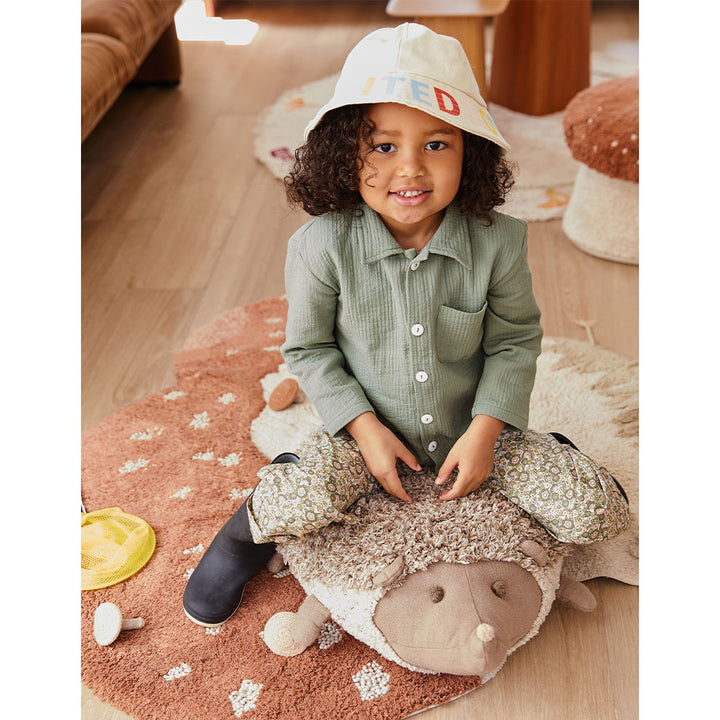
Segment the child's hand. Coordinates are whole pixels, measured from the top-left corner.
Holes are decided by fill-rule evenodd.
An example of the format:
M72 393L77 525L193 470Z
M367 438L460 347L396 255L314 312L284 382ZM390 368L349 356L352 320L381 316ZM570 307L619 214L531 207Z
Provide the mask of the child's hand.
M439 496L439 500L449 500L465 496L479 488L491 473L494 462L494 445L505 423L487 415L476 415L467 430L455 443L438 473L436 484L442 484L447 481L453 470L457 467L458 473L455 482Z
M373 413L367 412L360 415L346 425L346 429L355 439L368 469L386 491L392 495L408 503L413 502L403 487L397 472L397 459L401 460L409 467L417 471L422 469L413 455L389 428L382 424Z

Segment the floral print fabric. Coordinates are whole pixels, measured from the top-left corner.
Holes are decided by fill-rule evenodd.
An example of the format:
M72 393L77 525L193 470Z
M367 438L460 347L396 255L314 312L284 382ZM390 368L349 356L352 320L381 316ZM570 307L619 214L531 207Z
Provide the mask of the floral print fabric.
M570 445L563 444L551 435L529 431L505 430L496 442L494 468L486 483L534 517L554 537L561 542L586 544L614 538L628 528L630 521L628 505L619 487L606 469ZM356 443L346 432L333 436L318 432L299 452L301 460L298 465L290 463L264 466L258 473L260 480L247 504L254 542L283 542L317 530L333 522L354 522L368 495L381 489L368 470Z
M283 542L324 527L332 522L353 521L369 494L379 486L368 470L356 443L348 434L344 432L332 437L324 433L318 433L299 450L301 460L299 466L292 463L264 466L258 473L260 481L248 501L248 512L253 539L257 543L273 541Z
M496 489L532 516L554 537L561 542L587 544L614 538L629 528L630 520L628 504L618 485L607 469L571 446L560 442L552 435L528 431L513 431L505 430L496 443L494 468L486 484Z

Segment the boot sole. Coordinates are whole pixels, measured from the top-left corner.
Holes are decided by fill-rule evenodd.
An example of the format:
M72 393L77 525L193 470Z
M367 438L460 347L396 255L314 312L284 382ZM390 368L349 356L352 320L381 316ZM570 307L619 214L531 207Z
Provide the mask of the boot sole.
M223 620L216 622L209 622L201 620L192 615L183 604L183 609L187 618L197 625L208 628L213 628L220 627L223 625L236 613L240 606L244 592L244 586L243 591L239 601L234 610Z

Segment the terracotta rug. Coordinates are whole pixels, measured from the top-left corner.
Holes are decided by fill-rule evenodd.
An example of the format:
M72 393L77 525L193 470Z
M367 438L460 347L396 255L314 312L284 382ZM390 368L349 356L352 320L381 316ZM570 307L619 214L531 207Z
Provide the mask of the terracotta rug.
M492 117L512 147L508 157L518 165L515 185L502 209L505 213L531 221L543 221L561 217L568 202L579 166L566 146L562 124L563 112L540 116L525 115L491 103L489 107ZM286 92L259 116L255 128L255 155L278 179L282 179L288 172L295 148L301 143L304 129L320 107L331 97L338 75L333 75ZM637 68L637 46L630 43L607 54L592 53L592 83L634 72Z
M148 521L156 533L157 549L144 569L119 585L81 593L82 631L82 679L99 698L140 720L208 719L229 720L233 718L313 720L320 717L395 720L448 701L479 686L479 678L424 675L394 665L341 631L293 659L270 654L260 636L266 619L276 611L298 607L304 595L293 576L264 571L247 586L241 611L220 629L207 630L191 623L183 614L181 600L186 580L217 531L254 485L256 472L278 448L288 450L307 430L315 415L302 397L291 410L268 416L266 397L285 372L279 348L284 336L286 302L276 298L231 311L197 333L175 358L178 383L110 416L83 436L82 497L88 511L117 506ZM541 361L532 411L534 429L559 429L608 466L621 481L637 511L637 369L634 362L579 341L547 339ZM567 565L580 580L602 575L637 584L637 515L631 530L613 542L570 558ZM106 601L116 603L127 617L143 617L145 628L124 633L109 647L98 647L91 634L95 607ZM387 677L387 693L370 701L361 698L359 677L375 672Z

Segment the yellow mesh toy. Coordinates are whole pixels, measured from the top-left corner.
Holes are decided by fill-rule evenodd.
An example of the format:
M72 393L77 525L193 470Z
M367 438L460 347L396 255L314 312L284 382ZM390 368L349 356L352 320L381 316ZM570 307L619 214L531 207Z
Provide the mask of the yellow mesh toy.
M138 517L124 512L117 507L81 514L81 590L90 590L103 588L123 581L144 567L152 555L156 545L155 533L148 523Z

